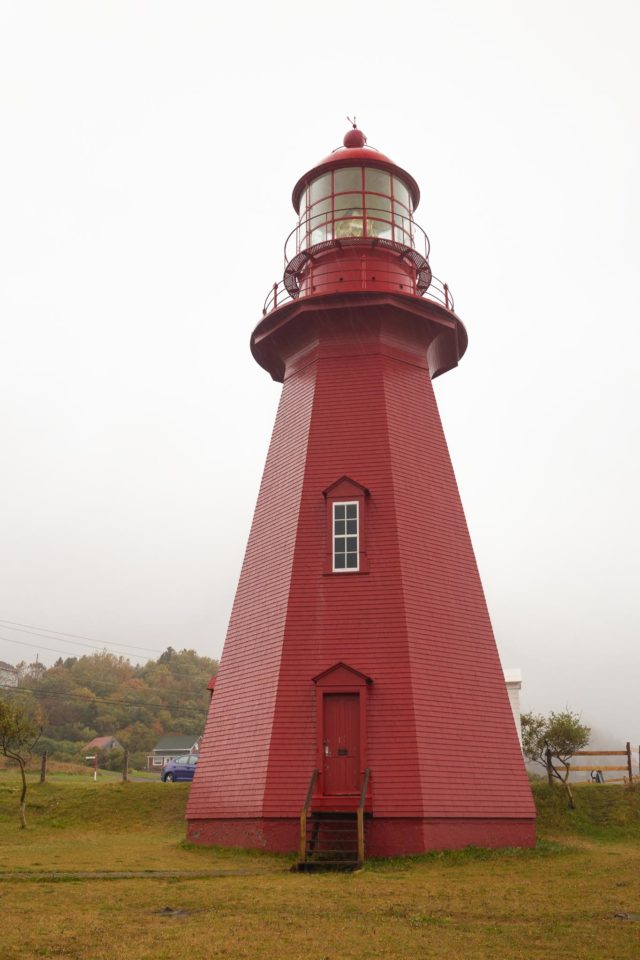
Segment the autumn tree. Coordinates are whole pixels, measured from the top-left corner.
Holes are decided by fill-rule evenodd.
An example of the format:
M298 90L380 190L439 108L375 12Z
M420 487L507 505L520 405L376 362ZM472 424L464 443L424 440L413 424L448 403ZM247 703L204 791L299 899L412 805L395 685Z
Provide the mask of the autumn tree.
M570 808L575 809L575 803L569 782L570 766L570 759L588 744L591 732L590 728L581 722L580 716L567 709L559 713L552 712L546 717L531 712L523 714L521 718L523 751L526 758L545 767L551 784L556 778L565 788Z
M30 714L37 703L43 726L42 742L51 756L66 761L84 757L83 746L95 736L114 735L143 766L146 756L162 734L177 733L197 737L202 733L211 694L206 686L217 669L217 661L198 655L194 650L169 648L157 659L133 666L128 659L104 651L59 660L49 669L39 664L37 677L31 665L19 664L20 696Z
M35 718L16 700L0 699L0 748L4 756L17 763L20 770L22 785L19 807L20 813L21 828L27 828L25 811L27 787L26 774L26 767L41 733L41 728Z

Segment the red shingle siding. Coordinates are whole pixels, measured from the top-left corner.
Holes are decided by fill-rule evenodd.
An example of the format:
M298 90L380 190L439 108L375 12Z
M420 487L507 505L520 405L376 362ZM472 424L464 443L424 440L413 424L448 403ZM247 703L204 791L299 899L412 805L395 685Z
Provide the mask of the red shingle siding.
M282 397L269 451L223 653L201 747L199 763L190 794L187 814L188 818L209 816L213 810L216 816L249 816L261 814L286 615L305 460L309 420L313 395L311 378L302 374Z

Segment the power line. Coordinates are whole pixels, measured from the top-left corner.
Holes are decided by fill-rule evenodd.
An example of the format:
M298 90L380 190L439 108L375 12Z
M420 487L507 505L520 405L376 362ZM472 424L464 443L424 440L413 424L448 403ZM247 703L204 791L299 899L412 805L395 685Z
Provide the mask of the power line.
M145 661L141 664L131 664L127 657L124 664L129 666L133 672L130 679L136 679L136 671L152 670L159 668L166 670L171 677L181 682L180 673L184 677L191 677L194 672L194 666L186 663L176 663L170 660L165 662L136 658ZM63 654L68 657L70 651L62 651L58 649L46 647L36 644L31 644L26 641L19 641L0 635L0 640L24 646L33 647L38 650ZM109 681L100 680L95 678L91 678L90 684L109 685ZM205 658L210 659L217 664L216 658ZM55 667L47 667L44 664L46 671ZM181 655L176 651L176 656Z
M51 639L73 638L77 640L91 641L83 645L91 646L91 643L95 643L100 644L101 642L95 638L82 635L78 635L22 623L3 619L0 618L0 624L12 629L25 628L18 632L24 632ZM106 641L94 649L104 649L105 646L114 646L124 648L128 650L133 649L141 650L152 653L161 653L164 651L154 648L149 648L134 644L123 644L113 641Z
M101 652L112 653L106 646L97 646L87 643L81 643L63 638L67 636L76 636L65 634L55 635L54 631L49 631L51 636L28 629L22 629L18 626L8 626L13 622L0 619L0 624L5 624L5 628L30 635L39 636L48 640L57 639L64 643L84 647ZM69 657L74 651L63 650L47 647L26 641L19 641L12 638L0 636L0 640L16 644L20 644L32 647L38 650L43 650L60 654ZM125 647L124 652L113 651L113 654L138 661L138 663L133 665L135 669L141 669L140 664L146 664L151 659L134 652L121 643L116 645ZM174 663L171 668L171 672L190 669L188 664ZM144 650L162 655L165 651L131 645L135 649ZM181 651L171 648L178 657ZM217 658L207 658L215 661ZM161 662L157 660L151 662Z
M0 636L0 640L18 645L32 647L38 650L45 650L48 652L52 652L69 656L70 650L62 651L56 648L51 648L35 643L30 643L27 641L21 641L10 638L4 636ZM149 659L140 655L132 654L128 654L134 659L142 661ZM97 650L107 652L105 648L93 647ZM65 642L73 642L71 641L62 641Z

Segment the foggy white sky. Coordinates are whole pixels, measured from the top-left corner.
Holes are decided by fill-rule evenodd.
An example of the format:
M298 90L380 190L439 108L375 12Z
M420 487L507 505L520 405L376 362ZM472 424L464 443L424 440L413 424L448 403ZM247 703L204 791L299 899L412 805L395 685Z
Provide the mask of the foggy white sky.
M601 733L600 742L640 739L636 694L640 672L638 562L638 289L639 238L638 3L584 0L452 2L272 4L252 8L197 2L0 2L0 619L96 638L96 645L143 658L170 645L220 655L280 389L250 357L248 342L269 286L282 275L282 244L295 222L289 194L298 177L340 143L354 111L370 142L415 175L423 194L416 218L431 237L433 271L449 283L471 344L459 368L436 381L436 391L504 665L523 670L523 705L542 712L571 706ZM0 622L0 658L12 662L90 652L90 648L21 633Z

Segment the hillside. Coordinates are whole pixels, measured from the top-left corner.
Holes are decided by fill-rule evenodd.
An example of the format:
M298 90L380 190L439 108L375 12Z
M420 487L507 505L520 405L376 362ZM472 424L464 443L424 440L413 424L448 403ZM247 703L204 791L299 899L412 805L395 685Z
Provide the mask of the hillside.
M84 745L96 736L113 735L124 746L128 746L133 766L145 766L145 757L162 734L176 733L197 737L202 733L209 700L208 682L217 671L217 660L199 656L192 650L176 651L169 647L157 660L150 660L142 666L134 666L127 658L106 652L58 660L53 667L47 668L40 664L18 664L19 686L16 690L2 692L4 696L19 697L40 720L44 732L38 747L39 752L45 749L57 760L82 761ZM105 758L106 765L116 768L121 760L121 750Z

